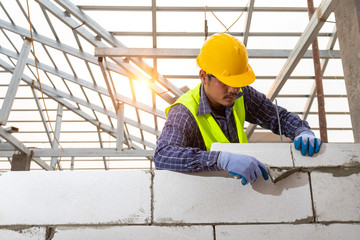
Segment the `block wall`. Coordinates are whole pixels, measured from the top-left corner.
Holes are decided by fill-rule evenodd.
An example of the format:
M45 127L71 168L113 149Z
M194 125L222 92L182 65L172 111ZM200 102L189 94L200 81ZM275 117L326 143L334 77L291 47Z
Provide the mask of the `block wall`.
M266 164L284 171L296 168L294 173L276 183L261 179L245 186L225 172L206 172L195 174L185 174L166 171L67 171L47 172L43 171L23 172L0 172L0 239L173 239L202 239L212 240L249 239L360 239L360 144L324 144L320 153L311 158L302 156L291 144L254 144L214 144L212 149L253 155Z

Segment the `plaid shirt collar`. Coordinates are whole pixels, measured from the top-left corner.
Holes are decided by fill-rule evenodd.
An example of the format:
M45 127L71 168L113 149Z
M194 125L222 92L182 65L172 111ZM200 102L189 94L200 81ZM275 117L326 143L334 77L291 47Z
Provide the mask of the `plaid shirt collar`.
M215 114L212 110L209 104L208 99L205 93L203 84L201 84L200 91L200 97L198 110L197 114L198 116L206 114L211 113ZM232 111L232 107L226 107L225 114L226 112L226 116L229 116ZM237 99L242 96L243 96L243 92L240 91L237 97L235 98Z

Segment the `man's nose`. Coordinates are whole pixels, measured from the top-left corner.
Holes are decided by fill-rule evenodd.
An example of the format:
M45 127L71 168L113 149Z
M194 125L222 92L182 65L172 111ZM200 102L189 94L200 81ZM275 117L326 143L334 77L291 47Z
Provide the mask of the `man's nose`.
M239 92L240 88L233 87L229 87L228 90L229 93L236 93L237 94Z

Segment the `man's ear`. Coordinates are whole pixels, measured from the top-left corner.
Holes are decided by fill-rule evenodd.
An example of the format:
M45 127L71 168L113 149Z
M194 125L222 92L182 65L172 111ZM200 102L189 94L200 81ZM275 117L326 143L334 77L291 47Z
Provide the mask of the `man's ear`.
M203 84L204 84L208 81L206 81L207 79L207 75L205 71L201 69L199 72L199 77Z

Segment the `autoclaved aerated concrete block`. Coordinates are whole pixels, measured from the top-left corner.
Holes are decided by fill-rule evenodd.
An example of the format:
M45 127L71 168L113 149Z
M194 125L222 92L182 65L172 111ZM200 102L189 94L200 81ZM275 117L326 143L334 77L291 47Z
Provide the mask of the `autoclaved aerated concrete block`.
M302 156L300 151L296 150L292 144L292 149L294 160L295 166L300 167L324 167L345 166L349 166L360 165L360 144L356 143L350 144L343 144L323 143L320 149L320 152L311 157L306 156Z
M142 224L147 223L151 220L151 215L150 211L151 207L151 173L148 171L94 171L74 172L70 171L54 172L34 171L32 172L14 172L0 173L0 190L1 194L0 203L0 225L50 225L95 224Z
M308 174L304 173L295 173L287 178L275 184L268 180L259 179L254 183L243 186L239 180L232 178L230 174L224 176L214 175L216 172L210 172L207 176L203 174L185 174L167 171L159 170L155 172L153 189L154 201L154 223L251 223L276 222L280 223L285 222L310 222L313 218L312 207ZM223 170L221 174L227 174Z
M352 240L358 240L360 235L360 224L332 224L328 225L316 224L300 224L296 225L290 224L274 224L270 225L249 225L215 226L216 240L231 240L246 239L267 240L271 239L284 240L290 240L318 239L335 240L341 239Z
M185 239L208 240L213 240L213 226L116 226L114 227L60 227L56 228L56 231L52 240L89 240L93 239L96 240L100 239L113 240L123 239L140 240L157 240L162 239L181 240Z
M5 240L44 240L46 235L46 228L44 227L29 227L31 228L26 228L22 229L20 228L16 230L4 229L0 229L0 239Z
M293 162L290 147L291 149L291 144L287 143L280 144L278 143L237 143L239 144L233 143L213 143L211 147L211 151L225 151L234 153L238 153L252 156L256 158L265 164L278 167L293 167Z
M352 174L348 176L337 176L337 177L330 173L312 172L311 177L314 204L317 221L324 222L328 222L330 221L335 222L360 221L360 173Z

